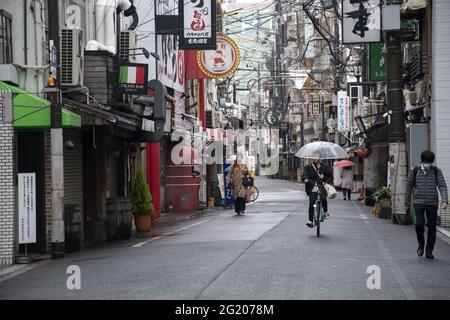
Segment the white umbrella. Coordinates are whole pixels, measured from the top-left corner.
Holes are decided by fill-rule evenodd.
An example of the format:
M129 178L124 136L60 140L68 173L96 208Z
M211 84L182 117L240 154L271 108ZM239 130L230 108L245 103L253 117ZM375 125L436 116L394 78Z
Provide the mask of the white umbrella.
M348 153L339 145L331 142L321 141L317 141L305 145L299 149L295 155L300 158L309 159L315 159L320 158L321 160L332 159L344 159L348 157Z

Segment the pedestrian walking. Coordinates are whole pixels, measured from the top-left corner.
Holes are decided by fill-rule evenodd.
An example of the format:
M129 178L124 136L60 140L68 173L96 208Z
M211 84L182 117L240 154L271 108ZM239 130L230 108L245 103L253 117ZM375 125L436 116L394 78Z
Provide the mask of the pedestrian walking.
M343 196L344 200L351 200L351 194L354 187L353 171L351 166L349 166L343 168L341 176L341 187L343 192Z
M318 154L317 157L313 159L313 163L310 164L304 167L303 171L303 175L305 184L305 191L309 198L309 219L306 225L311 228L315 226L313 225L314 211L314 205L317 198L317 192L315 189L316 182L320 189L320 197L325 217L329 217L328 210L327 193L323 183L328 183L333 185L333 175L332 170L321 161Z
M441 169L433 165L435 160L435 156L433 152L427 150L422 152L421 157L421 162L420 166L414 168L410 173L407 180L405 198L405 207L410 209L411 195L413 195L413 201L416 217L416 232L419 245L416 253L421 257L424 253L424 246L426 251L426 258L434 260L433 251L436 239L436 232L437 214L439 207L439 200L438 189L441 197L441 208L446 209L448 205L448 193L446 183ZM428 230L426 248L424 234L425 216Z
M244 214L246 208L247 188L244 184L244 178L246 174L247 170L247 166L242 162L243 158L242 155L238 154L235 163L228 168L229 172L227 176L227 185L232 184L233 186L233 196L235 213L238 215Z

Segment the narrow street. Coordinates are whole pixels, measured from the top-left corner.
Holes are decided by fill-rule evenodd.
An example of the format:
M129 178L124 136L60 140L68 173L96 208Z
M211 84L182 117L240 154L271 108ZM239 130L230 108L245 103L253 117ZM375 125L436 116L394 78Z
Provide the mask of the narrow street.
M191 221L181 222L171 227L171 231L163 230L158 237L103 244L74 254L67 254L64 259L52 261L15 277L0 282L0 299L448 299L450 295L450 247L442 239L436 240L435 261L417 257L414 227L394 225L391 221L372 217L370 208L353 201L343 201L341 195L329 202L331 218L322 225L322 236L317 239L314 229L306 228L307 201L301 184L282 180L275 180L260 177L255 180L260 190L260 197L257 202L249 205L244 216L235 216L232 210L219 208L200 215ZM81 268L81 290L68 290L66 268L75 264ZM378 266L381 271L381 289L369 290L366 285L368 266Z

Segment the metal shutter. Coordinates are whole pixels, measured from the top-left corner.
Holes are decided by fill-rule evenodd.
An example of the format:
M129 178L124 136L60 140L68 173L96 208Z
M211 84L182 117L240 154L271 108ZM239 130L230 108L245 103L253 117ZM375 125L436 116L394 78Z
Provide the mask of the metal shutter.
M81 130L73 129L64 129L64 171L64 204L79 204L83 215L83 156L82 135ZM73 143L73 147L69 149L66 145L69 140Z

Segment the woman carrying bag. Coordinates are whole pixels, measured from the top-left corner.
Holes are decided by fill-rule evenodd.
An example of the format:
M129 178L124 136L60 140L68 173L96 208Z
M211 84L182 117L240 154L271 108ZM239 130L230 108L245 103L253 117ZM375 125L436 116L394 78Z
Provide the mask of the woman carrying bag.
M239 215L244 214L246 206L247 194L247 188L244 184L245 173L247 170L247 166L242 163L242 156L238 155L236 160L234 164L228 168L229 172L227 176L227 185L233 183L233 194L235 214Z

